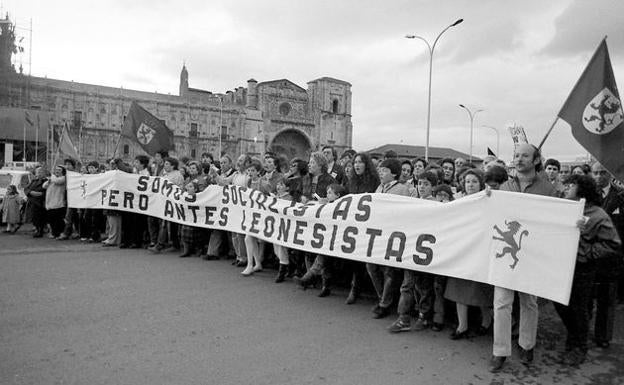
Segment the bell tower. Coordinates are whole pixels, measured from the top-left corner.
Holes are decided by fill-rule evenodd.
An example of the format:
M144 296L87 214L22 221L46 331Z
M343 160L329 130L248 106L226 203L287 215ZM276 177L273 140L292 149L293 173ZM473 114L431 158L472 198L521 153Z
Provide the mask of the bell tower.
M183 97L187 95L189 86L188 81L188 72L184 63L180 74L179 95L179 96Z
M15 72L15 69L11 63L11 59L13 54L17 53L17 47L15 43L15 25L10 20L7 12L5 19L0 19L0 73Z

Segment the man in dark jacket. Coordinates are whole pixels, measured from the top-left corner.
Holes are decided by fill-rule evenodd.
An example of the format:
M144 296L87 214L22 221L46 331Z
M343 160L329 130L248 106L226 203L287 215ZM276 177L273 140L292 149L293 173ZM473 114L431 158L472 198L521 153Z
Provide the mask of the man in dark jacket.
M618 294L618 283L620 300L624 299L624 282L622 282L622 260L624 251L621 247L619 255L608 258L604 258L599 261L596 273L596 314L594 330L594 339L597 345L607 349L613 336L613 330L615 315L615 310ZM624 191L613 183L613 177L599 162L592 164L592 174L603 200L601 207L610 217L621 240L624 235Z

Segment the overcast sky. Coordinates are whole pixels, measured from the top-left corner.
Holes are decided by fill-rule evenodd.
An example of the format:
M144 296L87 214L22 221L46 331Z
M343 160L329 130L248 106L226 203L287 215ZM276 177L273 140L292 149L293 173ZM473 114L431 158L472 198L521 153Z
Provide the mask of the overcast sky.
M530 142L540 142L601 39L606 35L617 82L624 82L624 0L538 0L506 1L498 0L392 1L337 0L279 1L275 0L218 1L196 0L174 1L152 0L60 1L1 0L3 8L23 28L33 21L32 75L177 95L181 65L186 61L190 86L220 93L244 85L249 77L261 81L286 78L307 89L307 82L326 75L352 83L353 145L356 150L367 150L386 143L425 144L429 55L424 42L403 38L407 34L421 35L432 43L439 32L460 17L465 22L448 30L439 40L434 54L430 145L454 148L469 153L470 127L468 115L458 104L485 110L476 115L474 129L474 155L484 156L488 147L496 149L496 133L482 125L499 128L501 156L509 160L513 146L506 126L512 122L524 126ZM559 122L544 147L545 155L567 160L586 153L572 138L568 124ZM19 28L25 46L28 50L28 32ZM27 55L21 58L27 73Z

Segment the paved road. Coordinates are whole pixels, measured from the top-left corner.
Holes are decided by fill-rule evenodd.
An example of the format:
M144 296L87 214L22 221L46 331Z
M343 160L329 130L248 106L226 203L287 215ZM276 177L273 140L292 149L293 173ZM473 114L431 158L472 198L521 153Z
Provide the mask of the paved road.
M16 235L0 235L0 384L374 384L624 384L624 343L619 329L615 345L610 350L591 349L589 362L576 369L556 365L557 352L562 348L562 328L549 304L543 307L537 362L532 368L526 368L513 359L503 373L493 375L486 370L491 351L491 337L482 337L461 341L449 341L448 330L440 333L429 331L390 335L385 330L391 320L371 320L370 302L364 301L352 306L343 305L344 292L324 299L316 297L314 291L300 291L291 281L278 285L272 282L274 272L264 272L246 279L226 261L204 261L194 258L181 260L170 254L152 255L143 250L119 250L71 241L33 240L24 231ZM624 310L619 308L620 324Z

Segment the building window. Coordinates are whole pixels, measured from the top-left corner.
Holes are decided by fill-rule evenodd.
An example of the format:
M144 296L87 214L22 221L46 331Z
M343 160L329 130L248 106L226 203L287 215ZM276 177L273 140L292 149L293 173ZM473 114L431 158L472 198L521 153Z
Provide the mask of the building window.
M125 144L123 148L123 151L124 155L128 155L129 153L129 145Z
M73 116L73 126L76 128L80 127L82 119L82 112L80 111L74 111Z
M291 112L292 108L290 104L285 102L279 106L279 111L281 115L286 116Z
M336 99L335 98L332 102L332 113L337 114L339 110L339 101Z
M222 127L221 125L221 140L227 140L228 138L228 130L227 126L223 125Z
M193 158L193 160L196 156L196 149L192 149L191 152L191 158Z
M198 136L198 127L197 123L190 123L190 127L189 136L191 138L197 138Z

